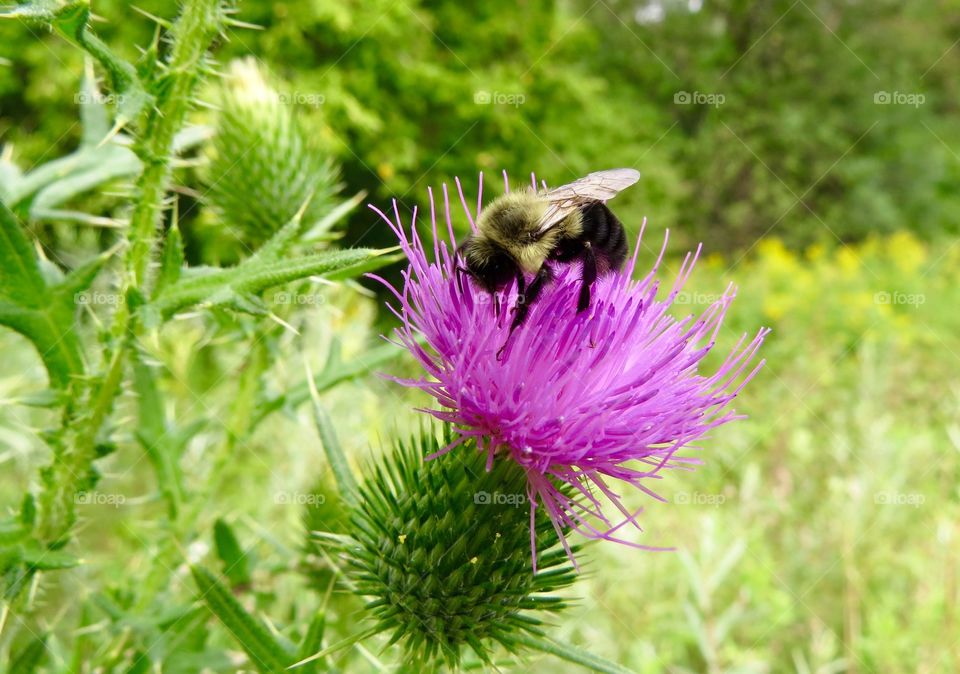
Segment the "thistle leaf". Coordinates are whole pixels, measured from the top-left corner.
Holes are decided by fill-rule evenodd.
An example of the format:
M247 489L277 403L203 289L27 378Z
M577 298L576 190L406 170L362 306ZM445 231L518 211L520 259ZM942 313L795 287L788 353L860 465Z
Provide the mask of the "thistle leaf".
M0 324L5 325L22 334L34 344L46 367L52 387L64 389L73 377L83 373L84 367L80 341L75 330L74 316L79 294L86 290L109 256L102 255L79 268L58 283L50 284L44 273L40 262L26 235L13 214L4 204L0 203Z
M183 498L183 475L178 461L187 442L200 429L198 424L188 425L182 429L174 428L168 420L152 369L137 354L134 358L133 369L133 386L137 394L138 410L138 425L135 436L146 454L156 474L158 487L166 502L171 519L176 516Z
M249 656L253 665L261 672L273 674L284 671L295 659L260 620L249 614L231 592L211 573L203 568L192 566L191 571L199 592L198 596L231 633L238 643Z
M223 571L233 587L242 587L250 585L250 578L248 556L241 546L232 528L224 519L217 519L214 525L214 538L217 554L223 564Z
M177 282L167 286L158 293L150 304L152 310L164 318L168 318L178 311L194 305L236 307L247 302L251 296L269 288L311 276L326 276L332 273L344 274L355 271L358 275L373 259L382 257L385 251L368 249L351 249L330 251L294 258L282 258L280 250L272 249L258 253L232 268L196 268L186 271Z
M573 663L581 665L590 671L597 672L601 674L632 674L631 671L622 666L589 653L571 644L564 644L544 636L520 633L516 637L517 643L529 648L543 652Z

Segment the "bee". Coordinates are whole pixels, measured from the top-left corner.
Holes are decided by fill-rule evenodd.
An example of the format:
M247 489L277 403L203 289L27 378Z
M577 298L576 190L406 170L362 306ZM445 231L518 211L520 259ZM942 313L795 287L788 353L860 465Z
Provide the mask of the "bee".
M627 241L623 225L604 203L639 180L641 174L634 169L621 168L595 172L566 185L549 190L526 190L504 194L489 204L481 213L476 224L476 232L458 248L458 271L468 274L480 287L494 296L496 310L499 314L499 291L516 279L518 296L510 334L523 323L544 287L553 279L553 264L580 262L582 270L581 283L577 306L578 313L589 308L592 285L599 276L621 269L627 253ZM526 274L534 278L527 287Z

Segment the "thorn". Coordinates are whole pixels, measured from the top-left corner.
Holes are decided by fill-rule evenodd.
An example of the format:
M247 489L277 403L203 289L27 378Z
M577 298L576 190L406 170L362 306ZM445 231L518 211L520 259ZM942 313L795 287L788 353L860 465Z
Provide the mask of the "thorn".
M172 23L165 19L159 17L141 8L131 4L131 8L142 15L168 30L172 28Z
M246 22L234 19L227 19L224 23L229 26L237 28L241 28L255 30L264 30L264 27L260 25Z
M269 318L296 335L301 337L301 334L295 327L288 323L272 312L271 311L268 315Z
M96 147L98 149L102 147L120 133L120 132L129 121L122 118L118 117L114 125Z

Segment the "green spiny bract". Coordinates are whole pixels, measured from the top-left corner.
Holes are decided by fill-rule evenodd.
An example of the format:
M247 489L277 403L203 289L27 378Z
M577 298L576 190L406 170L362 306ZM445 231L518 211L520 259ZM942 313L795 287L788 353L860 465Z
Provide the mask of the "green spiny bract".
M457 667L464 646L469 646L487 663L497 641L510 651L518 650L513 637L521 631L539 632L541 611L560 611L567 604L562 598L546 594L567 586L575 580L575 573L548 518L537 516L538 573L532 573L529 506L523 470L511 462L497 461L488 473L483 453L463 450L425 462L422 458L443 446L423 432L420 438L400 444L360 489L361 504L352 517L354 543L346 546L348 573L361 593L372 598L367 607L374 612L379 630L391 633L391 643L400 642L415 670L442 662Z
M330 161L321 158L308 142L306 132L299 122L292 107L295 97L282 95L272 88L251 58L232 62L222 88L216 134L212 143L213 155L208 176L210 202L226 225L245 241L257 247L287 222L306 204L302 220L307 231L329 212L338 189L336 169Z

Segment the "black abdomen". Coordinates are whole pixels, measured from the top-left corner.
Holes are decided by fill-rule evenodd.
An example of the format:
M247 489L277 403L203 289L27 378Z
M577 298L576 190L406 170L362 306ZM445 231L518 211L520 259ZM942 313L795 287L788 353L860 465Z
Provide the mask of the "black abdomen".
M628 251L626 234L623 225L604 203L594 202L581 208L583 229L580 240L585 243L589 242L597 259L598 273L602 274L608 271L619 271L624 263Z

